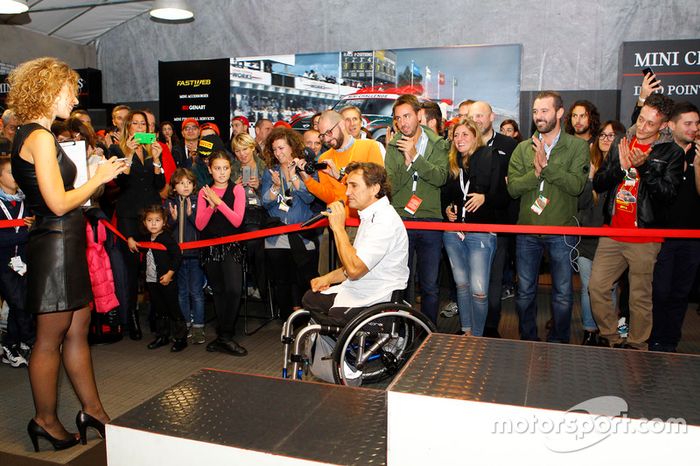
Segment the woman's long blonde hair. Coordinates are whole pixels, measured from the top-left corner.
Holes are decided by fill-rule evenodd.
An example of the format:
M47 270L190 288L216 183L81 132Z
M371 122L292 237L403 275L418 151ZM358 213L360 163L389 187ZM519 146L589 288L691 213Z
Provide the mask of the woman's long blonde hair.
M129 129L135 115L139 115L143 116L146 122L148 122L147 116L144 111L138 110L133 110L129 112L124 120L120 133L119 146L125 156L128 153L129 149L127 145L127 142L129 138ZM144 148L146 149L144 155L144 160L152 157L151 152L151 144L143 144Z
M478 149L486 145L484 141L480 130L475 122L471 119L462 119L452 127L453 135L453 141L448 155L450 175L454 178L458 177L461 168L468 170L470 158ZM458 161L459 152L454 141L454 132L461 126L465 126L475 139L472 145L465 154L462 154L462 167L459 166Z

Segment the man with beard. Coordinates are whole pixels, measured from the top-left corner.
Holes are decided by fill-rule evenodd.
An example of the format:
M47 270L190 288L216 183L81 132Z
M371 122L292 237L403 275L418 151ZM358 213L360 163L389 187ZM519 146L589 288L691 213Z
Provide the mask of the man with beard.
M681 329L695 277L700 266L700 239L680 238L667 238L662 245L655 266L652 284L653 290L653 322L649 346L650 351L675 352L681 336ZM683 179L676 200L668 206L668 219L667 228L691 229L700 230L700 161L700 113L694 104L687 102L680 102L675 105L670 117L669 124L674 140L685 152Z
M543 91L538 94L533 104L533 121L538 129L530 140L523 141L516 148L511 158L508 173L508 190L511 196L520 199L518 225L576 226L577 198L586 183L589 169L589 151L586 142L561 131L560 120L564 112L561 96L554 91ZM552 285L552 310L553 324L547 337L548 342L568 343L570 336L570 323L573 302L571 252L577 242L577 237L558 235L531 235L519 234L516 239L516 267L519 280L516 307L519 318L519 330L523 340L539 340L536 321L537 307L537 291L540 262L545 249L549 251Z
M383 167L383 160L375 140L362 140L352 137L348 132L342 115L332 110L327 110L322 113L318 124L321 141L330 148L320 156L318 161L327 163L327 167L318 171L318 182L303 170L308 161L301 159L294 159L297 166L302 169L299 174L309 191L322 201L328 204L340 200L344 202L351 217L358 218L356 209L350 209L346 201L346 187L343 183L345 175L345 167L351 162L373 162Z
M565 127L566 133L573 135L588 142L589 146L594 143L599 131L600 123L600 116L598 111L594 104L587 100L580 100L573 103L571 108L565 119Z
M419 124L420 103L415 95L403 94L393 104L393 117L398 131L390 141L386 153L385 164L393 192L392 205L404 220L414 220L440 222L442 218L440 190L446 181L448 172L448 142L428 128ZM417 257L417 270L421 291L421 311L435 323L437 318L439 295L438 276L442 247L443 231L423 230L410 230L408 234L409 238L409 266L413 266L413 256ZM416 270L412 270L412 277L416 276Z
M502 302L501 298L502 290L503 273L509 250L513 249L515 239L513 235L499 233L497 237L497 245L492 264L488 292L488 313L484 330L484 336L493 337L500 337L498 330L501 314ZM498 159L502 173L507 173L510 160L517 143L514 139L494 131L493 126L495 116L490 105L484 101L477 101L472 104L468 111L469 118L475 121L482 133L486 145L494 149L493 153ZM495 213L497 222L503 224L516 224L518 216L518 202L512 198L509 203L498 208Z

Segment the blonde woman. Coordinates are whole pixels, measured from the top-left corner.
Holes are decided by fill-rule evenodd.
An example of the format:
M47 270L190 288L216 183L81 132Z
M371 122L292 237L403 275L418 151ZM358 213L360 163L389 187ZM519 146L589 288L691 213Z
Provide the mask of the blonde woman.
M451 222L478 223L495 223L495 209L503 207L507 201L505 177L491 148L486 146L480 130L474 121L465 119L457 123L453 128L453 138L449 156L449 174L448 179L442 191L442 201L446 218ZM443 240L450 262L457 289L457 301L460 318L461 330L465 335L482 336L488 311L488 294L490 270L496 247L496 235L491 233L455 232L449 231L444 233Z
M101 163L93 176L82 186L74 188L73 183L78 170L61 149L49 128L56 117L67 119L77 102L78 75L64 63L52 58L40 58L22 64L12 71L8 80L11 88L6 102L21 123L13 142L12 171L18 184L25 194L28 210L35 214L36 220L30 231L27 258L27 275L28 289L25 309L36 314L37 335L29 365L29 376L36 412L27 429L35 451L39 451L38 438L48 440L56 450L69 448L81 441L86 444L86 428L93 427L104 437L104 424L110 420L99 398L87 338L90 316L89 305L92 295L86 257L85 221L80 207L100 186L116 177L126 169L125 162L114 159ZM67 431L56 415L58 376L61 360L82 407L76 419L80 437Z

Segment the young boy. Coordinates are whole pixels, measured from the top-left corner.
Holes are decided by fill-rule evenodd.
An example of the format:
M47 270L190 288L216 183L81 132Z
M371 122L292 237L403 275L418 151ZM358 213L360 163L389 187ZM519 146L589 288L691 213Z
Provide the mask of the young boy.
M2 345L2 362L16 368L27 366L30 349L34 341L33 316L24 312L24 305L26 294L26 277L25 250L28 239L28 227L33 221L24 203L24 195L13 178L10 163L10 156L0 156L0 220L10 220L24 218L26 226L5 228L0 228L0 295L8 303L9 309L7 332Z

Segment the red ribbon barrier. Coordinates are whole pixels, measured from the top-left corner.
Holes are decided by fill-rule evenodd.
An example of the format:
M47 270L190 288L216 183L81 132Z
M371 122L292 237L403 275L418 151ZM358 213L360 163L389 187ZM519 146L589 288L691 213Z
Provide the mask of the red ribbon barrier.
M650 229L599 227L549 226L489 224L472 224L444 222L406 221L403 223L407 229L449 231L480 232L520 234L591 236L642 237L685 238L700 238L700 230L678 229ZM295 232L310 230L327 226L329 221L323 219L312 225L302 228L300 224L295 224L269 228L251 232L238 234L212 239L187 242L180 244L181 249L186 250L195 249L223 244L273 236ZM0 220L0 229L25 225L22 218L15 220ZM122 240L126 241L125 236L110 223L101 219L102 224ZM165 250L163 244L152 242L138 242L139 247ZM359 226L359 219L347 219L346 226Z

